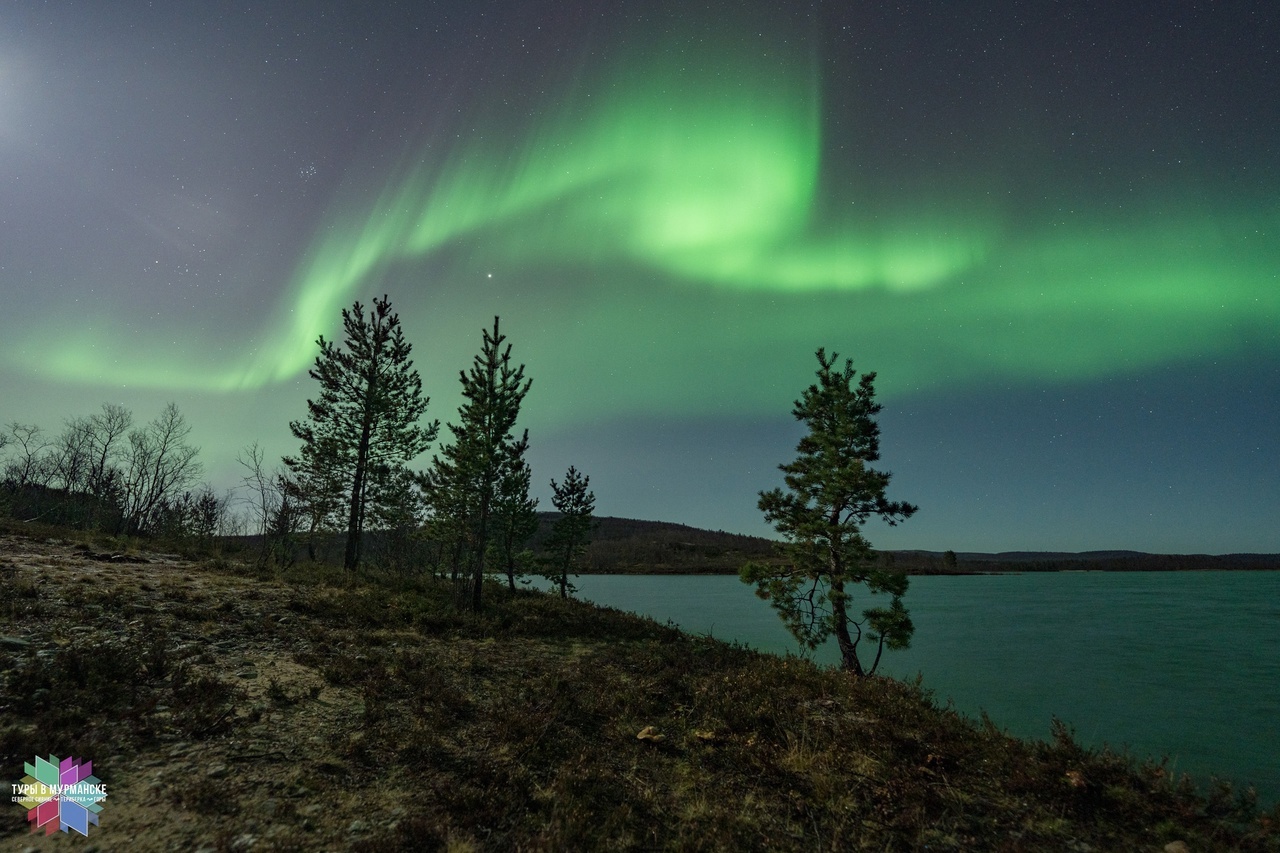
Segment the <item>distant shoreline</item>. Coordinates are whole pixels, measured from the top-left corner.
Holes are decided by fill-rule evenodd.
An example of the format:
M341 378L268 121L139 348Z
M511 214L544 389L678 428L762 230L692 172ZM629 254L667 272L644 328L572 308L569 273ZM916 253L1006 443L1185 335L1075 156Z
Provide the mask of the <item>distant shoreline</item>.
M938 576L958 577L971 576L1000 576L1067 573L1143 573L1166 572L1227 572L1240 571L1259 572L1280 571L1280 564L1259 566L1186 566L1178 568L1153 567L1149 568L1034 568L927 570L906 570L906 575L915 577ZM681 566L677 567L621 567L608 570L593 569L580 571L579 575L689 576L736 576L737 572L729 569L713 568L700 570L695 567Z
M579 570L583 574L630 574L663 575L689 574L736 575L745 563L778 561L777 542L760 537L700 529L677 523L606 517L599 521ZM960 552L914 550L878 551L881 563L913 575L967 575L1022 574L1070 571L1199 571L1280 570L1280 554L1155 554L1126 550L1098 550L1079 552L1044 551ZM540 529L531 542L535 552L548 533L555 514L540 512Z

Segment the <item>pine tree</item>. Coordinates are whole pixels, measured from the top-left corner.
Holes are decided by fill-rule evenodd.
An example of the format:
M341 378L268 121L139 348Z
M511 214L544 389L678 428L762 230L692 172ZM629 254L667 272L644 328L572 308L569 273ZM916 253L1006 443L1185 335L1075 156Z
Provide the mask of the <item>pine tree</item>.
M907 648L914 628L902 600L908 585L906 574L879 567L861 528L874 515L892 526L912 515L918 508L904 502L889 502L884 495L891 475L869 467L879 459L879 427L874 417L882 408L874 400L874 371L858 377L848 359L841 370L835 368L837 356L818 349L818 382L809 387L795 404L793 415L808 426L808 433L799 440L796 461L780 466L787 488L761 492L758 506L786 541L781 547L784 565L749 564L741 570L742 581L755 584L757 595L770 601L798 642L814 650L834 634L841 654L843 668L858 675L874 673L884 648ZM890 606L864 609L860 620L853 617L852 587L861 584L871 593L889 593ZM877 644L874 662L864 669L857 648L865 629L869 639Z
M464 400L457 425L448 424L455 440L433 459L432 469L423 478L425 497L433 515L432 530L450 537L444 543L454 555L454 575L456 580L460 560L470 562L470 607L477 612L481 607L487 553L492 542L499 491L506 473L517 469L527 444L527 431L517 440L513 434L520 406L532 383L524 377L525 365L515 366L511 360L511 345L502 346L506 339L499 331L499 318L495 316L492 332L484 329L482 348L469 371L460 372Z
M552 503L561 514L554 523L552 532L547 541L546 548L551 554L550 563L554 570L547 577L559 585L562 598L567 598L570 587L568 577L573 571L577 560L585 550L594 524L594 493L588 490L589 477L581 474L571 465L562 483L551 482L553 493Z
M340 529L346 517L343 513L345 472L323 467L325 452L313 454L310 458L296 458L290 468L289 475L281 477L279 482L283 493L289 496L299 520L299 530L306 530L308 555L313 562L318 556L317 541L322 532Z
M438 548L440 573L444 574L446 569L453 583L458 584L460 574L469 564L469 555L472 548L470 494L464 483L458 482L451 476L444 476L441 462L438 458L433 461L432 470L420 476L428 517L425 527L428 537Z
M310 375L322 385L318 400L308 400L308 420L290 422L291 431L303 444L300 455L284 458L314 517L343 516L347 533L344 567L353 572L361 560L363 532L367 520L403 512L407 464L427 449L438 433L438 421L423 427L418 424L430 400L421 394L421 381L410 358L411 346L404 338L397 314L392 313L389 298L375 299L367 317L360 302L342 311L345 339L341 347L321 336L318 340L320 351Z
M538 528L537 508L538 500L529 495L531 483L531 469L522 456L527 443L527 436L513 448L513 453L508 459L500 478L494 504L495 524L495 536L494 547L505 569L510 589L516 589L516 578L521 572L521 562L525 544Z

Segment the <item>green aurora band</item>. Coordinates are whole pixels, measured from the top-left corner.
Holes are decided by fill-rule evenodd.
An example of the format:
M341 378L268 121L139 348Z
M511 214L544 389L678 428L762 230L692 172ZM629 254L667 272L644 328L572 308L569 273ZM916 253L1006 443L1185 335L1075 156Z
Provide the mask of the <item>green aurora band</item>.
M488 271L501 282L526 281L525 290L498 283L504 319L537 304L536 282L569 275L578 281L569 327L528 331L518 344L542 370L575 370L574 383L549 388L548 406L594 407L598 415L636 410L747 411L776 404L776 388L792 388L818 344L836 348L881 371L889 394L957 382L1088 379L1193 358L1246 356L1253 347L1275 348L1280 319L1280 217L1275 209L1226 210L1195 200L1160 206L1159 216L1138 214L1017 228L989 194L941 187L915 209L835 217L818 211L854 207L851 200L824 198L820 85L813 63L783 56L768 64L727 51L706 51L700 61L630 62L519 134L488 133L453 146L444 157L419 157L399 171L358 216L335 213L315 238L261 344L242 359L212 366L148 340L122 345L115 335L87 333L54 356L28 360L29 368L66 380L120 382L157 388L252 389L294 378L312 364L317 336L336 329L340 308L378 292L401 268L449 253L453 280L428 283L433 315L466 305ZM638 365L622 389L609 371L581 364L581 354L603 346L618 363ZM486 321L467 312L469 338ZM723 383L727 369L752 379Z

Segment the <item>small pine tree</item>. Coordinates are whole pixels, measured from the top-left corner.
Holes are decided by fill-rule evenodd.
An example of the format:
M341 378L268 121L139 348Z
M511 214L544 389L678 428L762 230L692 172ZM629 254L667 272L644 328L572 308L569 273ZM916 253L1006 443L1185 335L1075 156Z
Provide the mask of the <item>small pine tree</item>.
M760 492L759 509L786 541L780 549L786 561L783 565L748 564L741 570L742 581L755 584L757 596L770 601L798 642L814 650L834 634L838 642L843 668L858 675L875 673L883 648L907 648L914 627L901 600L909 584L905 574L878 565L869 543L860 533L861 526L873 515L893 525L915 513L915 505L888 501L884 495L891 475L869 467L879 458L879 427L874 418L882 407L874 401L874 371L858 378L850 360L836 370L837 355L818 349L818 383L809 386L793 410L794 417L806 424L809 432L800 439L795 461L781 466L787 488ZM871 593L890 593L890 606L865 609L860 620L853 616L851 587L861 584ZM878 649L869 669L863 667L857 648L865 630Z
M397 314L391 312L389 299L384 295L366 316L359 301L341 312L345 336L342 348L321 336L317 342L321 350L309 375L321 384L320 398L308 401L308 419L290 423L291 432L304 443L298 456L283 459L313 519L343 515L348 533L343 566L353 572L361 560L363 533L367 518L398 513L397 503L403 501L406 464L426 450L438 433L438 421L423 427L418 424L430 400L421 394L421 381L410 358L411 346L404 338Z
M422 479L425 498L431 513L433 534L447 537L443 543L455 559L453 573L456 580L461 560L470 562L470 609L480 611L487 553L493 539L499 494L506 472L518 469L527 445L527 431L517 440L513 433L522 402L532 383L524 377L525 366L512 363L510 344L503 348L506 337L500 333L499 318L495 316L492 332L484 329L481 353L475 357L471 369L460 373L464 399L457 425L448 424L455 440L433 459L433 466Z
M559 584L562 598L567 598L571 587L568 581L569 574L573 573L577 559L585 552L594 523L593 515L595 498L594 493L588 490L589 477L581 474L571 465L562 483L551 480L553 492L552 503L561 514L556 520L546 546L551 555L550 560L552 571L547 578Z
M522 573L522 566L527 560L525 544L538 528L537 508L538 500L530 496L531 472L529 465L522 457L527 441L527 434L514 448L499 482L494 504L495 525L494 547L506 573L510 589L516 589L516 577Z

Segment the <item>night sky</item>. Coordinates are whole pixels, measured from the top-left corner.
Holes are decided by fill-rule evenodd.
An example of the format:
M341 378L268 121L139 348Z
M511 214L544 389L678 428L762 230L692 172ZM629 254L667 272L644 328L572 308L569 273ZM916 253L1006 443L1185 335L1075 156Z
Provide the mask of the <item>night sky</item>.
M0 4L0 421L35 422L56 433L64 419L123 402L143 422L174 400L193 424L208 478L221 489L237 482L236 450L258 440L273 457L297 451L287 422L304 417L317 335L338 332L340 308L387 292L400 315L431 401L429 418L456 419L458 379L496 313L534 383L523 416L538 495L571 464L591 475L599 513L766 534L756 492L778 485L799 433L789 408L812 377L819 345L878 373L884 467L894 472L889 497L921 506L904 526L868 528L876 547L970 551L1132 549L1165 552L1280 552L1280 13L1274 2L710 3L684 2L148 3L121 1Z

